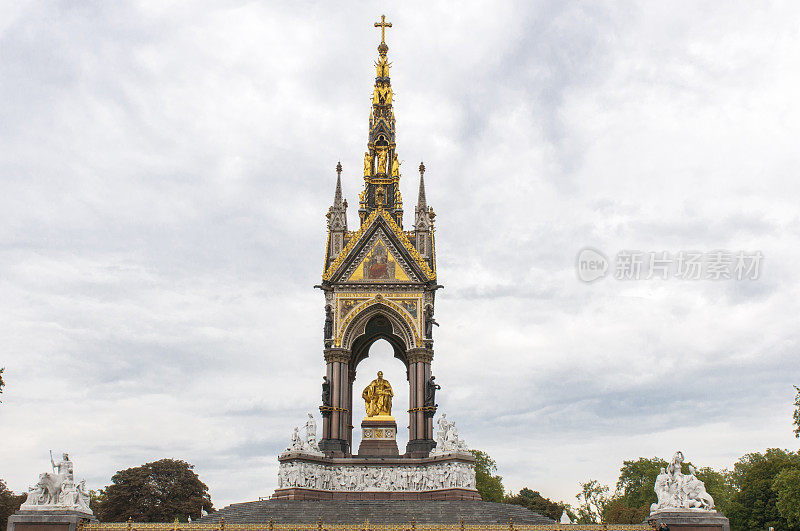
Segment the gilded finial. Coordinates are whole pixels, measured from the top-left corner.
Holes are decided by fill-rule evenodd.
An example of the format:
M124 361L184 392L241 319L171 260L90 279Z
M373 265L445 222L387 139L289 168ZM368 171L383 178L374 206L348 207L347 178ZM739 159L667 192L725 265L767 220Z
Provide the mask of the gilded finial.
M336 167L337 175L340 176L342 171L342 166L340 161L338 161Z
M385 28L389 27L390 28L392 27L392 23L385 21L385 15L381 15L381 22L375 22L374 25L376 27L381 27L381 44L385 44Z
M419 166L419 171L421 175L423 175L425 171L425 167L424 162L421 162Z

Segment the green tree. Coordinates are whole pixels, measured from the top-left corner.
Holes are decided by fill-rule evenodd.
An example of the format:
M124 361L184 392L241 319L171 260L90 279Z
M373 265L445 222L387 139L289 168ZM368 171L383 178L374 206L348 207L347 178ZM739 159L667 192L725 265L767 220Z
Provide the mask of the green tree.
M706 491L713 497L715 504L715 509L723 514L727 512L731 500L736 491L732 483L731 474L726 471L717 471L709 467L697 468L696 477L705 483Z
M629 506L624 497L614 495L604 506L602 514L603 522L615 524L638 524L644 521L649 514L649 507L635 507Z
M764 453L751 453L744 456L735 464L731 476L731 481L736 490L730 501L726 514L730 521L732 529L767 529L771 527L784 531L800 531L800 525L789 524L789 519L782 515L778 505L779 498L778 491L773 487L779 474L786 470L800 470L800 452L789 452L779 449L769 449ZM778 484L779 489L786 482L790 484L791 477L787 475ZM788 500L791 494L788 486L784 497Z
M503 502L504 488L502 484L502 476L496 475L497 469L497 464L489 455L482 451L478 450L469 450L475 459L476 488L483 501L498 502Z
M772 487L777 496L776 506L780 515L786 520L788 524L796 528L800 528L800 468L786 468L777 475L772 485Z
M7 488L6 483L0 478L0 531L5 531L6 529L8 517L18 510L20 506L26 499L26 494L21 494L17 495Z
M580 484L581 490L576 496L579 502L577 523L584 524L593 524L602 523L604 509L610 500L608 496L609 486L600 484L597 480L590 480Z
M565 504L551 501L551 500L542 496L538 491L534 491L525 487L518 494L506 496L503 501L506 503L518 505L525 507L537 513L555 520L559 520L565 508Z
M89 504L90 508L95 515L98 515L100 512L100 507L105 498L102 490L97 491L93 490L89 490Z
M616 494L624 499L624 504L629 507L634 508L648 507L657 500L654 489L655 481L662 467L667 467L668 463L659 457L645 458L640 457L636 460L625 460L621 469L619 478L616 484Z
M171 522L177 519L183 520L190 516L194 519L201 517L201 508L209 512L215 511L206 487L193 470L193 466L182 460L164 459L119 471L112 477L112 483L95 496L96 516L103 522L120 522L131 518L135 521L146 522Z

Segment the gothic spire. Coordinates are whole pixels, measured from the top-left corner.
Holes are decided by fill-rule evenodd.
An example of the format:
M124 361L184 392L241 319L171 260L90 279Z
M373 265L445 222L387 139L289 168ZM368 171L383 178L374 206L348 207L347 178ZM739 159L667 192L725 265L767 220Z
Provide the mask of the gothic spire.
M414 227L416 230L423 231L429 228L428 208L426 201L424 178L425 167L422 161L419 166L420 177L418 197L417 205L415 211L415 220Z
M360 197L359 213L362 223L371 212L376 209L389 211L397 223L402 226L402 199L399 188L400 162L396 152L395 133L395 120L392 104L393 94L390 77L391 63L387 60L388 46L385 41L385 29L392 26L382 14L381 21L375 23L375 27L381 27L381 41L378 47L379 58L375 64L376 74L372 98L372 106L369 121L369 131L367 149L364 156L364 172L365 188Z
M341 174L342 168L340 160L336 167L337 175L337 179L335 193L334 201L333 205L334 207L341 206L343 202L341 184Z
M418 198L418 209L421 207L427 209L426 199L425 194L424 175L425 169L424 162L421 162L419 167L420 177L419 189Z
M328 226L329 230L338 231L347 231L347 223L346 214L347 202L343 200L341 184L341 175L342 169L341 162L338 162L336 167L337 175L337 180L333 205L330 207L328 215Z

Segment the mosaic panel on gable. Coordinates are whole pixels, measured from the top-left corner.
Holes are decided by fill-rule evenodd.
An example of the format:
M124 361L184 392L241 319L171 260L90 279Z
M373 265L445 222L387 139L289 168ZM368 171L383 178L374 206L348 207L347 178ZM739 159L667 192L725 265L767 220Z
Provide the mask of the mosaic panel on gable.
M383 231L378 231L372 238L367 247L368 251L362 256L358 265L353 268L346 281L351 282L410 282L414 281L403 266L403 262L397 259L396 251L389 242Z

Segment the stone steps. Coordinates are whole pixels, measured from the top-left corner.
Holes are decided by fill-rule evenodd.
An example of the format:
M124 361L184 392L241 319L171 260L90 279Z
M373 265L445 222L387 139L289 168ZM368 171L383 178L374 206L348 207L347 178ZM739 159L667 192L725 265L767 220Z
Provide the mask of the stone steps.
M463 520L467 524L507 524L511 518L515 524L551 524L555 521L520 506L480 501L391 501L261 500L230 505L201 519L200 523L218 523L223 517L226 523L268 523L271 518L274 523L316 523L319 519L328 524L360 523L366 521L377 524L406 524L413 519L418 523L432 523L455 524Z

